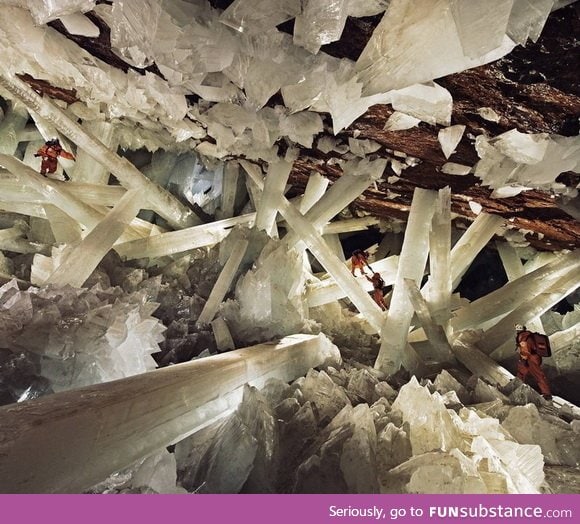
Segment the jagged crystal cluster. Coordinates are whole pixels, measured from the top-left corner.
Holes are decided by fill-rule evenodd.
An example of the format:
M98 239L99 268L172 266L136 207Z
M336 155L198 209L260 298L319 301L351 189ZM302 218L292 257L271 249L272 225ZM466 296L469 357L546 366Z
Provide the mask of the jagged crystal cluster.
M47 287L22 291L12 282L0 287L0 334L3 346L10 348L13 353L29 360L35 364L37 373L49 381L52 391L60 391L123 378L155 369L156 363L150 355L159 351L159 342L163 340L164 326L155 318L151 316L157 305L147 299L145 292L128 294L118 287L104 290L97 286L90 289L81 289L69 287Z
M532 403L519 406L530 399L518 393L517 381L500 391L452 370L460 381L447 371L441 372L433 382L426 380L421 386L414 377L397 390L370 368L360 365L339 369L313 370L289 386L278 380L270 380L261 391L246 386L242 402L232 415L179 443L176 448L178 486L195 493L271 493L276 492L311 493L540 493L549 489L544 481L544 465L576 468L580 460L576 423L566 423ZM139 487L138 479L129 484L125 479L125 486ZM171 484L169 493L177 488Z

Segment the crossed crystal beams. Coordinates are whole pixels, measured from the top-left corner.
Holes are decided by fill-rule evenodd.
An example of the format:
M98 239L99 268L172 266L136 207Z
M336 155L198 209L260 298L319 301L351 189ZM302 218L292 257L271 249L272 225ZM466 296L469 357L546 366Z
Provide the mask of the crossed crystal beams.
M53 125L60 132L88 154L96 161L106 167L127 188L141 190L147 197L150 207L175 227L181 228L190 226L199 223L199 219L176 198L168 192L149 180L132 164L109 149L100 141L88 133L48 99L40 96L27 85L16 77L3 73L0 77L0 85L8 91L28 108Z
M375 329L379 329L382 323L383 315L379 308L351 274L346 266L328 246L313 224L291 203L280 193L277 199L277 210L284 218L299 240L303 242L323 267L334 279L355 306ZM246 161L239 162L259 189L263 191L264 183L259 167Z
M323 335L299 335L286 337L276 344L262 344L153 371L129 378L50 395L24 403L0 408L0 493L79 493L144 457L184 438L235 410L241 401L245 383L262 388L268 379L275 378L288 382L306 374L309 369L325 364L340 364L340 351Z

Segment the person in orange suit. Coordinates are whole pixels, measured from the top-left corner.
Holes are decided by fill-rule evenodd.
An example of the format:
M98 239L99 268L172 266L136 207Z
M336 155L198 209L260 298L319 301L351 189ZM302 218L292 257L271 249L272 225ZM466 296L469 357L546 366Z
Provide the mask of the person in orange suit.
M382 278L379 273L374 273L371 279L365 275L368 281L373 284L373 299L379 306L384 312L387 309L385 304L384 299L383 289L385 284Z
M535 379L542 395L547 401L552 399L550 387L545 374L541 367L542 359L536 352L532 334L525 326L517 324L516 327L516 339L517 349L519 353L519 360L517 366L517 377L524 382L529 374Z
M366 275L364 268L366 264L368 267L368 253L357 249L353 253L351 259L352 268L351 269L352 275L355 276L355 269L359 269L361 275Z
M34 156L42 158L40 174L45 176L56 171L59 157L72 160L75 160L74 155L64 150L60 144L58 138L46 142L45 145L40 148ZM64 172L65 180L71 179Z

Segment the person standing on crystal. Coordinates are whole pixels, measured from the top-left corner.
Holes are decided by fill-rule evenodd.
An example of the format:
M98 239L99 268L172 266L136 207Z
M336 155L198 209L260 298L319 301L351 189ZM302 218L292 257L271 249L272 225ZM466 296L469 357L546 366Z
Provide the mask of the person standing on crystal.
M56 172L59 157L72 160L75 160L74 155L64 150L60 144L59 139L58 138L47 141L37 152L34 156L42 158L40 174L45 176ZM65 181L71 180L70 179L67 174L63 172Z
M517 350L519 353L519 360L517 366L517 377L525 383L527 377L530 373L536 381L543 397L547 400L551 400L552 398L550 387L545 374L541 367L542 361L542 357L537 354L532 333L523 325L518 324L515 326L516 332L516 338Z
M379 306L383 311L386 311L386 306L384 302L384 298L383 289L385 284L382 278L379 273L374 273L371 279L365 275L368 281L373 284L373 299Z
M352 275L355 276L355 269L359 269L361 275L366 275L364 268L365 265L370 268L368 265L368 259L369 255L368 252L356 249L353 253L351 259L352 268L351 269Z

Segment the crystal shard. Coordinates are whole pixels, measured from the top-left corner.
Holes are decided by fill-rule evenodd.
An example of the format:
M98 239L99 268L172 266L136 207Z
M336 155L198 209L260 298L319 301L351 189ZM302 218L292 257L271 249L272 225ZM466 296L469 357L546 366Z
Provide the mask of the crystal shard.
M296 17L294 32L294 44L301 46L314 54L318 52L321 46L339 39L346 23L348 0L307 0L303 2L302 13Z
M448 159L455 150L456 145L457 146L461 139L465 130L465 125L455 125L443 129L439 131L438 135L438 139L446 159Z
M261 0L257 3L253 1L243 0L235 0L220 16L220 21L240 32L257 33L270 30L282 23L293 18L301 12L300 0L279 0L275 1L267 0Z
M469 2L459 2L462 17L456 17L452 8L457 3L450 0L429 0L421 3L420 8L415 4L406 0L393 0L356 63L359 76L365 85L365 94L373 94L424 82L495 60L511 51L516 44L504 34L510 10L486 10L481 17L476 17L474 11L481 12L481 8ZM472 57L465 54L465 47L471 53L484 41L491 44ZM446 56L445 60L440 60L440 56ZM501 2L504 8L508 2ZM396 31L397 37L392 37Z

